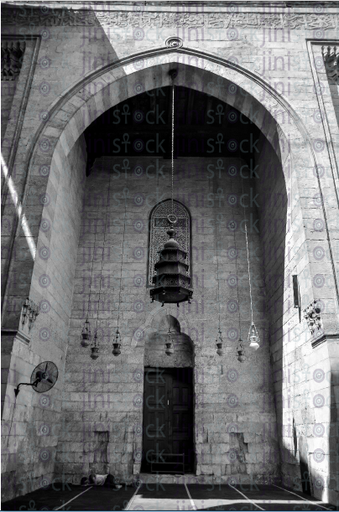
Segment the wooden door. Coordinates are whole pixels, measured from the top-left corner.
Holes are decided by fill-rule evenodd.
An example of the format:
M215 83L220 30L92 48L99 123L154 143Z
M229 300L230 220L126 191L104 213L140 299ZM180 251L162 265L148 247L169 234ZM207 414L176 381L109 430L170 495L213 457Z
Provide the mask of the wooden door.
M180 464L182 457L177 457L178 454L184 454L185 460L185 472L192 471L194 466L193 431L193 373L191 368L162 369L158 368L145 368L144 403L143 453L143 471L151 471L151 464L153 460L152 471L167 472L178 472L183 468Z

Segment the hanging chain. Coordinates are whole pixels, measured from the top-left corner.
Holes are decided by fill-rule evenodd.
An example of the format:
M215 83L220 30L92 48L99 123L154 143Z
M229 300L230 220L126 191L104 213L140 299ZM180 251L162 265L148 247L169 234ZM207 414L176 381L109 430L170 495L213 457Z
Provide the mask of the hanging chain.
M123 265L124 247L125 228L126 222L126 198L125 201L124 220L123 234L122 245L122 258L121 263L120 282L119 294L118 313L118 317L117 328L118 330L120 319L120 310L121 298L122 278Z
M249 280L250 296L251 316L251 324L255 323L254 322L253 317L253 309L252 290L251 281L250 266L250 262L249 245L248 241L247 224L245 219L245 228L246 244L247 256L248 270Z
M244 214L245 228L246 251L247 255L247 260L248 272L249 280L250 298L251 318L251 324L255 323L254 322L253 308L252 289L251 281L250 264L250 259L249 244L248 239L247 224L247 220L246 216L245 207L243 207ZM242 183L242 194L244 194L244 189L243 180Z
M239 296L238 276L238 268L237 259L238 259L236 256L235 261L237 285L236 287L237 293L237 299L239 311L239 338L241 341L241 312ZM235 247L236 251L238 250L237 249L236 237L234 233L234 239ZM236 252L236 254L238 253Z
M171 144L171 200L172 214L174 214L173 200L174 180L174 124L175 120L174 113L175 88L174 84L172 82L172 116L171 137L172 135Z
M218 260L218 254L216 249L217 268L217 286L218 298L217 296L218 303L218 307L219 325L219 332L220 330L220 287L219 283Z
M89 295L88 302L87 320L88 320L90 308L91 288L92 289L93 272L94 268L94 247L93 249L93 256L91 268L90 281L89 285L90 285Z

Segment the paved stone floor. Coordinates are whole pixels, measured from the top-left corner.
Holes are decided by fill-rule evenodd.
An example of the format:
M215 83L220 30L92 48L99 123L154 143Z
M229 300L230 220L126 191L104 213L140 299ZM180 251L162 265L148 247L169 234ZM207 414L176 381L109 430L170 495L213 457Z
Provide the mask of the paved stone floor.
M249 511L262 510L289 511L316 510L320 511L335 510L335 507L319 501L303 493L291 491L278 486L257 486L253 489L223 485L160 484L142 484L137 488L130 486L124 486L118 491L108 488L71 486L42 489L2 504L2 510L62 510L66 511L115 510L218 510L238 510Z

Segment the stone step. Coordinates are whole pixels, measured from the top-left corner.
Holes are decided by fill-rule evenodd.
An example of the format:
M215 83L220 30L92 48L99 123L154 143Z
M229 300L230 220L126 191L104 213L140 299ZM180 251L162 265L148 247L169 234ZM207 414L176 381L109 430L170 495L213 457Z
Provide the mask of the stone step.
M153 484L157 483L168 484L191 484L192 482L196 483L197 476L192 473L180 474L169 474L161 473L157 474L153 473L140 473L139 478L140 482L144 484Z

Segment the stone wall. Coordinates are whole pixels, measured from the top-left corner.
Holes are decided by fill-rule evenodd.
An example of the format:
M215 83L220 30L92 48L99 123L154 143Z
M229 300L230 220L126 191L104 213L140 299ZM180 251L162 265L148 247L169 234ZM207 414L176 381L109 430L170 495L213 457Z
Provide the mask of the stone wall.
M140 437L133 426L142 424L143 379L145 342L157 333L157 323L169 312L178 319L185 334L191 338L194 346L195 396L195 439L197 475L224 482L232 474L237 481L265 481L278 475L279 457L271 458L270 451L276 452L276 421L270 377L268 326L263 312L264 290L261 269L260 249L254 181L245 163L238 159L223 159L224 172L216 171L217 159L178 159L176 163L175 198L184 203L192 214L193 278L194 296L191 304L162 308L150 302L149 291L139 283L138 277L145 276L147 265L148 220L151 209L159 201L170 196L170 161L145 158L129 158L129 170L119 176L111 170L122 165L124 159L107 157L96 161L87 182L78 255L66 367L63 408L66 425L65 436L60 437L57 475L77 482L95 460L96 431L109 431L108 458L110 470L121 479L131 480L133 465L137 464L136 456L142 448ZM246 349L247 362L239 363L236 357L240 320L243 338L247 336L250 321L249 288L244 229L245 214L248 220L252 270L254 278L254 311L263 347L255 354ZM87 313L93 329L98 328L100 344L100 358L93 362L90 358L90 349L80 346L81 332ZM122 353L118 358L112 355L112 343L118 316L120 285L121 289L119 328L122 334ZM220 314L225 354L221 359L217 354L215 342L218 328L218 286L220 295ZM152 164L162 169L159 176L135 177L134 168L139 164L145 169ZM159 340L159 350L164 350L164 344ZM149 328L144 326L152 318ZM254 198L250 207L249 197Z
M4 408L2 427L5 443L2 453L3 498L8 499L53 483L58 437L65 427L61 414L65 359L68 346L68 334L73 288L73 283L80 226L83 192L85 181L86 151L83 138L80 138L63 164L52 170L53 176L48 191L49 196L53 196L53 209L47 204L44 209L42 222L30 223L30 227L38 237L38 244L35 255L35 271L44 277L33 281L29 295L40 308L40 312L32 328L30 341L27 343L15 337L8 366L6 394L3 398ZM31 374L36 365L44 361L52 361L58 366L59 378L54 388L46 394L38 394L29 387L22 387L15 401L14 389L19 382L30 382ZM21 243L21 250L17 252L18 264L24 264L26 259L32 257L25 237L22 232ZM32 199L29 220L33 219L34 203Z
M338 384L336 366L332 368L327 346L317 341L323 334L322 314L331 307L329 303L318 303L320 316L311 333L305 317L305 310L312 301L309 255L317 258L316 247L325 266L327 258L321 251L322 229L318 230L314 228L319 209L315 207L311 213L300 210L298 182L291 174L289 179L284 179L279 169L280 164L271 146L262 138L258 163L262 202L260 212L260 226L263 255L262 263L265 268L266 314L270 321L270 347L272 356L275 397L282 477L284 484L336 503L337 483L335 478L328 479L330 464L334 467L336 436L333 423L337 408L335 388ZM298 277L299 293L299 306L295 307L293 287L293 275ZM303 230L304 223L314 229L307 233ZM335 353L337 349L335 340L331 350ZM311 233L312 241L306 239ZM308 248L311 244L312 253Z
M46 272L39 257L27 259L27 246L22 246L22 226L17 226L18 211L23 208L32 236L28 237L40 251L39 227L46 210L49 222L58 222L67 211L60 205L61 217L55 217L57 173L64 169L68 153L88 124L102 112L127 97L166 82L162 75L174 62L182 65L182 84L194 87L201 79L212 94L234 105L257 124L280 153L285 176L290 176L286 194L292 196L287 213L287 234L284 248L285 264L281 266L283 233L278 231L261 237L263 257L267 246L277 249L277 254L268 265L269 274L265 278L267 298L266 306L271 322L270 335L276 385L276 395L283 475L293 474L296 480L284 480L300 488L300 453L312 471L313 493L338 504L338 484L329 476L336 474L337 462L334 452L337 440L334 424L337 418L338 290L338 225L337 118L321 51L322 44L338 39L338 19L336 7L292 4L288 7L280 6L273 12L264 11L258 5L238 4L239 12L228 12L228 6L204 6L205 12L192 13L185 5L186 12L172 13L166 5L145 6L145 12L117 11L112 5L107 11L61 11L53 4L49 12L21 6L14 13L11 7L2 18L4 36L26 38L27 70L31 80L20 128L12 127L3 155L12 177L13 193L8 195L3 207L4 241L3 275L4 297L3 332L8 334L3 345L5 353L4 389L8 386L8 396L13 397L9 369L14 367L18 350L26 352L24 358L32 366L22 371L26 379L40 357L40 330L62 320L61 339L57 338L58 351L54 353L51 338L45 342L47 353L60 362L66 340L67 308L62 302L58 275L73 264L67 254L57 250L59 260L51 270L56 291L50 290L59 316L40 314L32 333L31 347L37 347L34 357L12 339L19 323L21 304L31 289L37 304L42 300L39 278ZM320 328L312 336L306 320L299 321L299 311L289 306L292 296L291 276L294 272L300 279L302 309L317 299L322 301ZM28 455L21 467L14 457L10 466L4 465L5 478L23 473L23 487L19 490L7 485L7 498L31 488L27 469L32 462ZM209 379L228 380L215 363L210 328L205 326L205 339L209 339L199 355L199 345L195 349L198 359L210 354ZM133 448L132 422L141 415L139 410L131 419L124 456L117 452L113 461L121 473L131 467ZM131 349L132 334L124 340L128 356L112 363L126 376L124 364L140 366L144 349ZM77 346L83 318L76 319L74 301L69 346ZM84 462L76 455L56 468L58 475L76 468L77 475ZM100 256L89 246L84 253L94 270L102 271ZM182 38L183 46L176 54L166 46L167 37ZM128 309L125 303L124 321L134 323L141 314ZM207 449L214 433L211 426L209 436L202 434L198 442ZM113 241L122 239L121 222L111 228ZM116 402L115 407L118 423L122 420L126 405ZM12 403L4 406L4 423L12 420ZM76 229L72 227L67 247L77 247ZM21 413L27 429L34 425L32 413ZM50 196L49 212L39 201L46 191ZM266 120L271 116L276 119L278 129L270 132ZM72 271L67 271L69 282L65 304L70 304ZM207 410L201 417L205 425L212 425L212 413ZM219 469L200 463L200 471L218 473ZM111 272L120 271L119 259L109 261ZM207 261L204 270L215 275L215 262ZM268 178L263 188L269 193L277 184ZM277 211L268 205L261 222ZM82 379L81 372L69 372L67 379ZM314 389L302 406L298 401L310 389ZM206 287L206 304L215 291ZM146 244L145 233L140 233L137 243ZM217 426L224 418L215 413L213 420ZM239 289L239 299L248 297L247 290ZM75 299L80 292L81 283L75 282ZM129 383L133 394L134 382L116 384L122 389ZM105 323L112 312L99 313ZM38 486L42 477L34 476L33 488ZM277 272L281 282L268 282ZM44 475L40 462L34 474ZM74 452L80 454L83 441L78 444ZM68 420L77 413L65 410ZM52 465L48 465L46 475L52 475ZM15 136L20 142L12 152ZM280 390L288 406L283 408ZM133 225L127 225L126 229L133 233ZM212 233L196 233L203 238ZM60 183L68 179L61 173ZM184 321L185 329L194 328ZM78 422L73 435L80 431ZM53 162L52 173L47 160ZM4 438L8 448L12 441ZM259 475L259 469L254 466L252 470ZM104 84L106 93L99 95ZM15 260L16 249L21 259ZM128 255L132 246L125 246ZM254 465L254 455L248 456ZM127 304L131 308L135 298ZM118 259L121 249L114 254Z
M1 137L3 140L7 125L10 114L13 98L15 93L16 85L15 81L1 81L1 119L2 133Z

